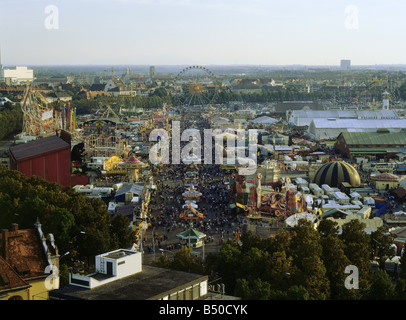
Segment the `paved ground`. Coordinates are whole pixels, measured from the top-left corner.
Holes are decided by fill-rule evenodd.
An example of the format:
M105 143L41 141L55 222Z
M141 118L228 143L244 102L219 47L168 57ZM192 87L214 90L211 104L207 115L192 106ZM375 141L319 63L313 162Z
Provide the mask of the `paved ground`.
M180 233L186 230L188 228L177 228L170 231L169 233L165 230L166 228L161 227L154 230L162 237L165 233L168 237L168 240L165 240L160 243L160 247L156 243L154 248L152 241L152 237L153 229L148 229L146 236L145 234L147 246L144 246L144 251L143 260L145 264L150 264L154 259L158 259L161 254L164 253L170 258L172 258L180 248L175 246L179 243L179 238L176 236ZM216 253L220 250L221 246L219 243L219 239L221 239L221 233L214 233L212 237L213 237L213 241L205 244L204 247L197 248L193 248L193 252L198 252L201 259L202 259L211 253ZM235 230L233 226L225 228L225 232L223 237L223 241L231 240L233 237L232 231ZM173 249L170 249L172 244ZM153 250L153 249L155 249L155 255Z
M169 233L166 226L161 226L155 229L155 232L162 236L167 236L168 240L164 240L159 243L152 244L153 232L152 228L148 229L145 236L146 240L144 248L144 263L151 263L154 259L158 259L161 254L164 253L171 257L176 253L179 247L179 238L176 236L187 229L187 227L178 227L169 231ZM217 253L221 247L221 243L219 243L219 239L226 241L234 238L233 232L237 226L235 222L231 225L231 221L230 224L225 224L224 227L223 237L220 231L213 228L211 234L213 241L206 243L204 247L192 249L199 254L201 258L204 258L211 253ZM199 203L199 208L205 208L206 210L205 219L215 219L217 216L210 212L210 203L207 201L203 201ZM161 199L159 192L155 197L157 208L152 212L153 216L158 217L160 216L162 212L159 208L163 201L170 201L167 199ZM379 192L388 202L392 202L391 210L395 212L403 209L403 205L385 196L384 192ZM177 186L182 185L181 178L173 180L166 180L165 183L171 186ZM218 184L222 183L219 177L214 183ZM367 182L365 178L362 182ZM233 217L230 216L230 222ZM199 186L197 188L199 191Z
M167 225L163 225L156 227L149 227L144 236L145 240L144 247L144 254L143 258L145 264L150 264L154 259L158 259L163 252L170 258L174 256L180 247L177 235L190 228L189 224L185 222L183 226L168 229ZM199 231L205 233L211 240L206 242L204 246L197 248L193 248L193 251L197 253L203 259L212 253L217 253L221 247L221 243L235 238L233 232L237 228L237 224L233 221L233 217L229 215L228 216L220 215L210 210L210 200L202 200L198 203L199 207L199 211L204 208L206 222L209 218L212 221L220 217L229 221L222 226L218 225L213 226L211 230L207 232L198 227L194 227ZM161 216L162 212L160 206L165 202L170 201L165 198L169 195L166 193L160 193L159 188L154 197L155 204L152 207L151 215L157 218ZM184 186L181 180L182 176L178 179L170 180L166 180L165 183L170 186ZM157 240L153 245L153 232L164 238L158 244ZM222 183L220 176L213 184L218 184ZM198 185L197 190L201 190ZM164 197L160 198L162 194Z

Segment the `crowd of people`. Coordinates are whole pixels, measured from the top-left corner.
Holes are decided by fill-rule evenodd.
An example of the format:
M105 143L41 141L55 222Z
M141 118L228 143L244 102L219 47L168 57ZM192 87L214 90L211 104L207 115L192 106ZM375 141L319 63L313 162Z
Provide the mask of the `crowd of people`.
M179 239L168 239L169 234L174 235L172 231L181 232L192 227L197 230L206 234L206 242L214 242L214 237L219 244L229 239L235 239L236 234L239 230L237 218L232 215L230 211L231 196L228 183L229 179L229 172L214 164L186 164L182 162L178 164L161 165L155 172L154 180L157 186L151 220L151 227L155 231L145 238L145 243L154 242L160 248L166 243L168 248L178 248ZM188 210L188 206L193 205L194 210L202 214L202 217L194 219L182 218L181 214L183 210ZM197 191L201 195L191 199L185 198L184 193L189 190ZM200 129L204 130L204 124L199 123ZM156 238L151 240L151 236Z
M230 200L230 193L228 189L228 184L224 184L224 177L226 173L218 166L212 165L206 165L190 166L181 164L163 168L159 171L157 179L157 191L155 197L156 201L152 216L152 226L166 233L176 229L180 229L185 230L192 227L207 234L208 238L216 234L227 235L227 230L236 226L237 220L232 216L229 208ZM187 201L182 194L192 187L202 195L190 201L199 213L204 214L202 219L189 220L181 218L180 215L183 210L187 210ZM192 179L186 179L184 173L190 170L196 171L196 178Z

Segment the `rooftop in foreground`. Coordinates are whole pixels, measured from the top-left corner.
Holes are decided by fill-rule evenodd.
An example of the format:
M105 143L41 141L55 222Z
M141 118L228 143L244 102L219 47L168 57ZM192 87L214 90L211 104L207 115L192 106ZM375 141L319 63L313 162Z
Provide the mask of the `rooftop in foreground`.
M207 280L207 276L155 267L147 265L143 265L143 271L135 274L92 289L89 289L71 285L55 290L50 293L50 299L56 299L79 300L156 300L161 299L183 288L192 286Z

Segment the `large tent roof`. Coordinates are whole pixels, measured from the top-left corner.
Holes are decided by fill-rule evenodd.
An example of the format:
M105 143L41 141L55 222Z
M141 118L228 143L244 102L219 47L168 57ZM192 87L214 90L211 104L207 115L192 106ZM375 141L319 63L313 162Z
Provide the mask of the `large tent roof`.
M406 145L406 132L390 132L386 133L374 132L343 132L342 135L347 145Z
M192 228L191 228L182 233L181 233L176 236L185 239L198 239L202 238L206 236L205 234L198 231Z
M310 110L294 110L292 112L295 118L305 118L309 119L322 118L355 119L372 119L376 118L383 119L399 119L399 116L395 110L316 110L318 111Z
M357 131L363 131L366 129L376 129L376 130L385 128L390 129L398 129L406 127L406 119L391 120L383 119L328 119L316 118L312 120L311 126L313 126L316 128L322 128L326 129L330 128L332 129L337 128L342 129L340 128L350 129Z
M318 169L312 181L320 186L326 184L332 187L339 187L342 182L347 182L353 187L358 187L361 182L360 177L357 171L354 167L347 163L343 161L332 161L325 164Z
M294 227L299 221L303 219L308 221L313 222L316 220L317 216L314 214L309 213L305 212L300 212L302 213L297 213L290 216L285 220L286 224L287 224L291 227Z
M371 180L380 181L398 181L402 178L394 174L390 173L383 173L381 174L371 176Z
M129 192L136 194L137 194L140 196L142 196L145 188L144 186L135 184L129 184L118 189L115 195L116 197L118 196L126 193Z
M277 122L278 122L278 120L267 116L262 116L252 120L251 122L257 124L263 123L264 124L271 124Z

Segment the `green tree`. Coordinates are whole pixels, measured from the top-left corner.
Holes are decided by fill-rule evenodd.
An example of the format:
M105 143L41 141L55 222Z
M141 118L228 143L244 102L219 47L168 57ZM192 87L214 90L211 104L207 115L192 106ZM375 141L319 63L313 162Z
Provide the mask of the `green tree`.
M6 110L13 110L14 108L14 106L12 102L11 102L8 101L4 103L3 108Z
M400 269L399 277L406 280L406 256L405 252L402 252L400 260Z
M13 105L7 104L7 108L1 111L0 112L0 139L7 137L16 132L21 132L22 127L23 117L21 109L19 104Z
M159 260L154 260L152 263L153 265L158 267L165 268L169 269L171 264L171 262L167 255L162 253L158 259Z
M268 300L271 295L271 286L266 281L262 281L259 277L251 281L244 279L240 278L236 280L234 295L240 297L245 300Z
M156 89L155 89L153 93L150 94L150 96L154 96L154 95L159 97L162 98L168 95L167 90L165 88L161 87L160 87Z
M311 298L314 299L323 300L329 298L330 292L330 287L325 266L324 265L322 260L317 256L310 256L312 257L307 257L302 261L300 271L294 275L294 279L298 279L298 285L301 285L306 288Z
M112 219L111 224L111 230L110 232L112 236L115 243L117 243L116 247L123 248L130 247L133 243L137 242L136 241L134 232L129 229L130 220L126 216L122 215L117 215Z
M393 284L389 275L384 270L378 269L376 273L374 274L369 292L368 299L373 300L392 300L395 296L395 288Z
M89 199L70 188L63 188L59 185L45 180L37 176L33 176L29 178L17 171L10 170L0 165L0 202L2 209L0 215L0 223L3 228L9 228L12 222L18 223L22 229L33 227L38 217L41 222L44 234L53 233L57 244L61 251L71 251L76 258L84 259L90 261L93 256L117 248L119 242L114 229L109 228L112 224L111 217L104 202L97 199ZM119 227L118 219L114 226ZM122 233L123 240L127 233Z
M326 237L330 235L334 236L338 236L339 232L339 230L338 223L330 219L322 219L319 224L317 228L318 231L322 237Z
M279 290L275 291L271 291L271 294L270 299L275 300L309 300L311 299L309 294L305 287L301 286L294 285L291 287L286 291L281 291Z
M369 235L365 231L365 224L359 221L354 219L347 223L342 226L342 232L340 238L344 244L344 252L345 256L349 259L350 263L358 268L360 276L360 288L362 284L366 286L368 285L361 280L363 279L369 282L370 256L370 251L371 253Z
M349 259L345 256L344 251L344 244L340 239L333 235L335 233L330 233L321 239L322 249L323 247L322 259L324 263L326 269L326 273L329 280L330 288L330 298L333 299L346 298L347 289L344 288L345 279L347 275L345 273L345 269L350 263Z
M37 195L33 198L27 198L23 201L22 201L21 205L17 211L18 219L18 223L22 229L27 228L32 228L38 218L41 221L43 217L43 214L48 205L47 202L41 199Z
M293 266L291 257L287 257L285 251L280 252L275 252L266 260L264 264L266 268L262 278L268 282L271 286L273 290L287 290L291 284L291 278L295 271L295 266Z
M291 231L292 235L291 238L289 251L293 259L293 264L297 267L298 271L292 276L295 284L304 286L309 293L311 298L316 299L324 299L329 297L329 282L326 273L326 269L321 259L322 253L322 247L320 241L320 234L314 229L313 224L306 220L302 219L298 223Z
M251 278L257 278L264 274L266 270L266 266L265 261L268 257L269 254L253 246L250 250L242 255L241 268L241 273L245 275L246 277Z
M72 148L71 157L71 161L79 161L81 162L85 154L85 152L84 143L80 143L76 145Z
M67 264L61 263L59 268L59 272L60 280L59 278L60 283L59 286L62 287L69 285L69 268Z
M170 266L171 269L195 273L203 273L203 269L202 265L198 262L196 257L192 254L192 248L188 248L187 246L182 246L180 250L176 253L173 260L171 261Z
M263 240L265 250L272 254L274 252L284 252L284 251L288 252L289 250L290 242L291 238L290 237L290 233L287 231L281 231L274 236L267 239Z
M241 278L244 276L241 272L241 263L242 255L240 250L235 246L228 242L223 245L218 253L209 255L206 259L206 267L210 272L214 272L218 274L222 279L225 286L226 291L231 295L234 291L235 287L236 279Z
M322 252L322 247L320 243L320 236L318 232L314 229L313 224L309 221L301 219L296 226L293 227L291 231L291 235L289 247L289 252L293 259L293 263L299 267L304 258L314 256L320 257Z
M398 89L399 94L401 99L404 100L406 100L406 82L404 82Z
M395 290L395 298L393 299L402 300L406 300L406 279L400 278L399 277L396 281Z
M372 249L375 256L379 262L380 269L384 269L386 259L390 259L394 257L396 253L393 246L394 236L389 233L389 228L386 226L381 226L375 231L371 233L370 238L370 245Z
M236 281L234 292L234 295L244 300L248 300L251 295L251 291L249 281L246 279L242 278L238 278Z
M12 223L13 223L17 221L16 210L18 207L18 198L16 199L12 199L9 194L1 192L0 193L0 209L1 207L0 216L0 228L3 229L8 229Z
M65 208L55 207L44 217L39 221L43 221L43 229L48 231L48 233L52 233L57 241L59 251L64 252L69 250L68 242L69 243L71 236L71 231L74 224L74 215Z
M250 295L248 299L253 300L268 300L270 297L271 288L269 283L265 281L263 281L259 278L255 278L252 282Z
M295 285L288 289L287 296L289 300L310 300L310 296L307 290L302 286L297 286Z
M253 233L250 231L247 232L243 233L240 238L240 239L242 243L242 247L241 249L242 253L245 253L249 251L253 248L263 249L263 242L262 237L258 235Z

